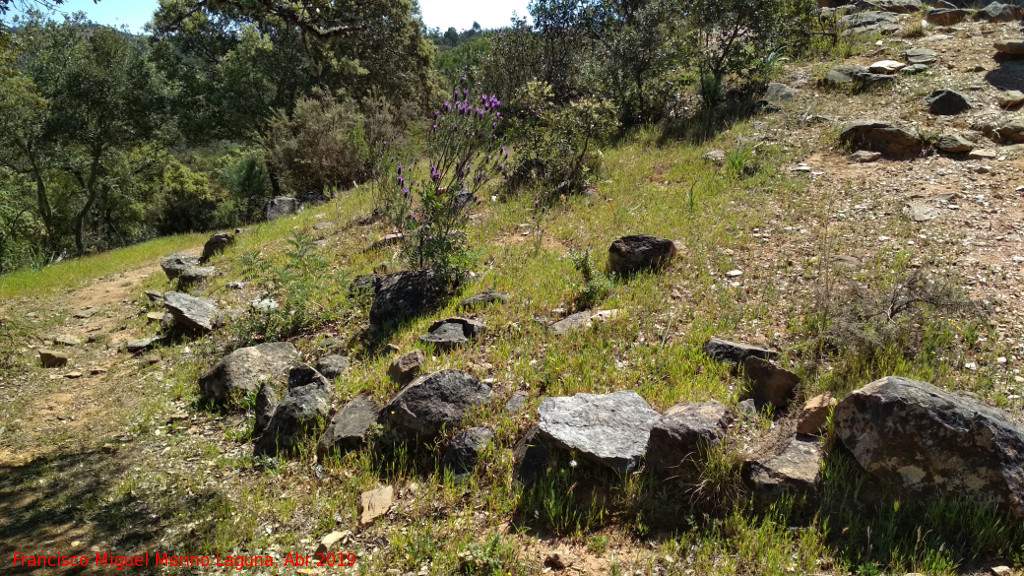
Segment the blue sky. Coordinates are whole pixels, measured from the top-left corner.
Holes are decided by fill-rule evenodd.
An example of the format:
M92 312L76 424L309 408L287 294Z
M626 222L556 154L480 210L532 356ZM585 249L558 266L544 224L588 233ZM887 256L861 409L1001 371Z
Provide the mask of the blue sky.
M484 28L494 28L504 26L508 24L514 12L518 12L519 16L527 16L528 0L419 0L425 23L428 27L446 29L451 25L460 30L470 28L475 20ZM61 8L60 12L84 11L94 22L119 27L124 24L132 31L140 31L146 22L150 20L158 5L158 0L101 0L97 5L91 0L68 0Z

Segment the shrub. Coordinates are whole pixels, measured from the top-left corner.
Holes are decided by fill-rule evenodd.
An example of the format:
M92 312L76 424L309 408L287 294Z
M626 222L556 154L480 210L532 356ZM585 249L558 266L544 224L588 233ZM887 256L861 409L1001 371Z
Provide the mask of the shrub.
M254 222L261 219L266 205L272 196L272 185L264 156L261 150L252 150L243 152L239 155L230 157L227 164L220 170L219 179L222 184L229 192L232 200L231 204L236 214L237 219L243 222Z
M226 191L211 180L208 175L192 171L189 167L172 158L165 165L162 178L158 186L156 208L151 217L158 231L164 235L206 230L221 227L225 224L217 220L218 208L227 198Z
M581 253L571 252L570 257L576 269L583 277L583 286L576 298L576 306L581 309L588 309L596 305L609 295L613 289L613 285L610 279L596 268L589 251Z

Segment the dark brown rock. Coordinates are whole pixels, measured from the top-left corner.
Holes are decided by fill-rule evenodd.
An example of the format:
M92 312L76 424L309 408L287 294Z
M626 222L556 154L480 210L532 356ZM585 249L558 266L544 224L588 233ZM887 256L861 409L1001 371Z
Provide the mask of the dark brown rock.
M426 358L422 351L417 349L409 353L394 359L391 363L388 370L388 375L393 381L401 386L407 385L423 372L426 362Z
M716 443L723 437L732 421L732 417L727 407L718 402L711 401L704 403L692 403L675 405L665 412L652 427L647 447L645 460L648 467L657 475L661 477L686 476L691 470L688 464L699 461L708 447Z
M743 367L744 374L751 384L751 394L755 402L762 404L768 403L779 409L785 409L794 396L796 387L800 381L798 376L778 367L766 360L753 356L749 356L744 359Z

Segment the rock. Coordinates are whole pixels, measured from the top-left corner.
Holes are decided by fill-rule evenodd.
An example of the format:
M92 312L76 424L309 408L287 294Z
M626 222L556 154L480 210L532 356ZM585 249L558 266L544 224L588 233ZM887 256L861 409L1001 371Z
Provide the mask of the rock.
M246 287L244 282L239 282L235 281L237 282L231 282L227 284L227 288L234 290L242 290Z
M713 401L704 403L679 404L672 407L659 418L651 429L646 451L646 464L659 477L677 476L690 471L685 469L684 464L699 459L708 446L715 444L723 437L732 421L732 417L727 408L718 402Z
M164 296L164 306L174 317L175 322L188 329L200 332L211 332L218 324L218 317L220 311L216 304L211 300L176 292L167 292Z
M470 374L455 370L446 370L418 378L402 390L382 410L382 419L386 425L410 438L429 439L436 437L443 428L457 425L463 418L468 410L486 404L492 395L492 389Z
M931 24L938 26L953 26L967 19L971 14L971 10L961 9L946 9L941 8L937 9L930 9L926 17L926 21Z
M486 325L478 321L464 318L457 317L433 323L428 330L427 334L420 337L421 342L434 345L438 350L447 351L466 344L475 339L486 331Z
M200 262L199 258L183 253L176 253L161 260L160 265L169 280L176 280L187 268L200 266Z
M717 166L721 166L725 164L726 158L726 154L724 150L719 149L715 149L703 155L703 159L707 162L713 164Z
M779 409L785 409L794 396L796 387L800 381L798 376L788 371L781 369L770 362L755 356L748 356L744 359L743 366L744 374L751 384L752 399L761 404L767 403Z
M907 65L906 64L892 60L883 60L871 64L868 68L869 72L877 74L894 74L898 72Z
M81 372L72 372L65 374L65 378L70 379L79 379L83 377L85 375Z
M841 65L832 68L827 73L824 81L826 84L839 85L848 85L854 83L856 75L868 72L867 68L855 65Z
M1000 94L997 99L998 105L1002 108L1012 108L1024 104L1024 92L1017 90L1013 90L1001 93Z
M1024 56L1024 41L1007 41L1005 42L999 42L994 44L994 48L1002 55L1013 57L1019 57Z
M1009 22L1018 21L1024 18L1024 10L1019 6L993 2L974 13L974 20L978 21L999 22Z
M55 344L67 347L74 347L82 345L83 341L75 336L66 334L56 336L53 340Z
M862 0L856 3L856 7L860 10L872 10L902 14L909 14L919 12L923 10L923 6L921 0Z
M770 102L789 101L794 100L798 94L798 91L784 84L778 83L769 83L765 92L764 99Z
M913 201L904 208L904 212L911 221L918 222L925 222L936 219L940 216L941 212L936 206L929 202Z
M791 438L772 454L745 461L742 473L745 482L751 490L755 502L761 507L767 507L785 497L792 497L812 507L819 495L820 477L823 455L823 448L817 441Z
M928 108L930 113L937 115L956 115L971 109L971 105L963 95L951 90L939 90L931 93L924 100L924 105Z
M900 158L920 155L923 150L923 142L918 135L908 130L888 123L871 121L860 121L847 125L841 133L840 138L843 143L848 145L854 150L869 150L879 152L886 156Z
M518 391L512 395L503 408L504 414L516 414L522 411L526 407L529 397L527 393L522 391Z
M948 134L939 137L936 143L936 147L943 152L954 154L960 154L967 153L974 149L974 144L961 136L956 134Z
M402 322L436 308L447 295L447 289L439 277L429 270L422 270L395 273L380 278L376 286L376 292L369 315L371 327L377 329L393 324Z
M993 576L1013 576L1013 570L1008 566L997 566L991 568L991 572Z
M997 158L998 154L995 150L989 149L976 149L971 151L968 155L968 159L983 160L993 159Z
M661 239L646 235L631 235L619 239L613 242L609 250L609 269L611 273L626 277L642 271L659 269L668 264L676 253L676 246L671 240Z
M150 290L146 290L144 293L150 303L158 304L162 303L163 297L163 293Z
M343 455L350 451L358 449L363 446L376 426L379 415L379 407L369 396L361 396L352 400L334 416L320 440L318 447L318 454L323 458L336 453Z
M366 526L370 524L379 517L384 515L391 508L394 498L394 490L392 486L385 487L361 493L361 503L362 513L360 522L361 526Z
M865 33L877 33L886 34L899 32L901 28L898 15L890 12L866 11L842 16L838 21L838 27L845 29L844 34Z
M922 73L928 70L930 66L923 64L912 64L900 70L900 73L909 75Z
M203 282L214 275L216 271L215 267L189 266L184 269L178 277L178 289L187 291Z
M133 354L138 354L149 351L165 340L160 337L153 337L151 338L137 339L126 342L125 347L126 351Z
M929 384L898 377L886 377L854 392L837 404L833 418L836 435L865 470L885 483L928 499L945 496L991 502L1019 517L1024 517L1024 426L1014 421L1004 412L973 399L963 397Z
M623 391L605 395L577 394L572 397L546 398L539 407L539 436L566 450L574 450L592 460L621 471L630 471L635 468L646 449L651 429L660 417L643 398L632 391Z
M515 461L514 478L519 482L527 486L531 485L545 473L550 456L549 448L539 439L539 426L534 426L519 440L513 448L513 456Z
M752 356L767 360L777 359L780 354L776 351L715 338L712 338L704 345L703 350L705 354L711 358L720 362L740 365L747 357Z
M308 438L316 434L329 412L331 395L329 385L324 377L308 366L296 366L289 374L289 391L276 409L265 430L260 436L253 453L258 456L292 455Z
M423 372L426 362L426 358L423 352L419 350L414 351L394 359L389 366L388 373L389 377L396 383L401 386L407 385Z
M263 382L283 384L288 371L298 359L298 352L292 344L283 342L262 344L254 347L238 349L221 360L206 374L199 379L199 388L202 397L215 403L232 407L237 406L240 400L258 391Z
M869 163L877 161L882 157L881 153L865 150L860 150L851 155L852 160L859 163Z
M39 353L41 365L44 368L57 368L65 366L69 363L69 357L63 353L51 350L41 349Z
M315 555L326 555L338 542L345 541L350 541L353 535L351 531L347 530L343 532L334 531L324 537L319 544L315 552Z
M205 244L202 254L199 260L201 264L206 262L216 255L221 253L234 244L236 235L227 233L218 233L211 236Z
M934 51L926 48L914 47L906 50L903 55L909 64L914 65L927 65L937 62L937 53Z
M300 208L300 204L297 199L288 197L275 197L269 201L265 209L265 220L272 222L282 217L296 214Z
M470 309L496 303L506 303L510 297L506 294L491 291L487 291L468 298L459 303L458 307L461 309Z
M148 322L162 322L168 313L166 312L149 312L146 316Z
M798 419L797 430L797 434L812 435L820 435L824 430L828 419L837 403L837 400L830 394L822 394L807 401Z
M492 441L494 434L489 428L477 427L462 432L455 436L451 441L443 456L442 465L456 475L471 474L482 456Z
M263 382L260 386L255 402L254 410L255 414L255 420L253 433L257 436L261 435L267 428L279 404L279 398L272 383L268 382Z
M349 289L349 296L355 296L365 294L373 294L376 290L376 286L382 276L378 274L359 275L351 282Z
M587 329L592 326L594 321L607 321L616 317L619 310L612 310L590 311L589 310L574 314L550 325L549 328L554 335L561 336L580 330Z
M329 355L319 360L316 367L317 371L327 378L332 380L341 376L349 368L350 362L349 358L339 355Z
M886 84L892 84L895 80L895 76L888 74L879 74L868 72L859 72L854 74L854 81L859 87Z
M404 240L405 236L401 233L391 233L393 234L388 234L379 240L373 242L367 250L368 251L378 250L387 247L398 245Z
M1024 143L1024 118L1014 118L1002 125L996 132L1003 143L1017 144Z

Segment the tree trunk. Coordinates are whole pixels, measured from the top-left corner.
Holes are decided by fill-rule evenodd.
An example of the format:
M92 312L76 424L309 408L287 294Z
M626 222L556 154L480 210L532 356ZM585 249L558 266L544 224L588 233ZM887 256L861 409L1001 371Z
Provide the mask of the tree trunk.
M75 237L77 256L81 257L85 253L83 237L85 220L99 196L96 183L103 151L102 145L94 146L89 177L87 182L83 182L80 174L77 175L82 185L87 197L86 203L76 216L75 221Z

